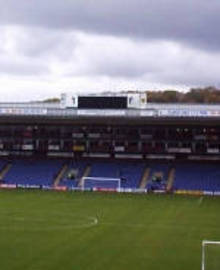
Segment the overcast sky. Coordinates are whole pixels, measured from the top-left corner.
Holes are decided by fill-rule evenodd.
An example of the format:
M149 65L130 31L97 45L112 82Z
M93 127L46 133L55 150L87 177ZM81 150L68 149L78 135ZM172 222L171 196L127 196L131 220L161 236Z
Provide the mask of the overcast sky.
M103 0L0 0L0 101L10 101L35 100L57 96L62 92L83 92L90 91L94 92L111 90L113 91L131 89L179 89L186 90L191 87L212 85L220 87L220 0L214 0Z

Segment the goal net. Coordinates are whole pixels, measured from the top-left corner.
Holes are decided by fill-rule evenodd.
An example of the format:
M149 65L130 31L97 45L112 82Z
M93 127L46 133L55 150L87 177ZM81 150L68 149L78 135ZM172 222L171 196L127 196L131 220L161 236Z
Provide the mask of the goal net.
M220 241L212 241L204 240L202 243L202 270L219 270L220 268Z
M119 178L115 178L97 177L83 177L82 180L82 188L85 189L93 188L100 189L116 189L120 190L121 186L121 179Z

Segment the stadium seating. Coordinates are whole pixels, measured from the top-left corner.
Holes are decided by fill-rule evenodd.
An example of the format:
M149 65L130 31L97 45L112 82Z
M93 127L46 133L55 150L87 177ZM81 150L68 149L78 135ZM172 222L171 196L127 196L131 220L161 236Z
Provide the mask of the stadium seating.
M73 162L75 161L68 161L66 162L68 166L68 167L66 172L62 180L60 181L59 186L65 186L70 188L73 187L77 187L78 183L80 179L83 175L84 172L87 165L87 162L83 161ZM72 170L78 171L75 179L69 179L68 177L68 173Z
M58 186L77 187L81 178L84 174L85 170L89 167L88 177L92 177L92 180L86 180L85 185L86 188L96 187L105 188L118 188L118 181L108 181L109 178L120 179L121 187L126 188L138 188L145 169L146 167L150 168L149 180L146 187L151 190L160 189L165 189L167 184L166 182L170 168L175 168L175 176L172 189L177 190L220 191L220 174L219 165L214 163L177 162L172 164L171 167L169 163L162 161L150 161L150 162L113 160L109 161L85 160L78 161L66 160L38 160L18 159L11 162L12 165L5 175L2 182L9 184L34 185L47 185L52 186L55 178L65 163L67 168L65 173ZM162 177L162 182L156 182L152 181L153 176L158 173L161 173ZM73 170L77 172L73 180L68 178L68 173ZM7 162L3 160L0 160L0 173L5 167ZM95 181L96 178L102 181Z
M2 160L0 160L0 172L7 163L6 161Z
M3 172L4 169L7 163L6 161L0 160L0 182L2 182L4 173Z
M111 162L102 162L94 161L96 162L92 162L91 170L89 174L89 177L94 178L93 180L86 180L85 185L86 188L90 188L95 186L94 185L97 187L104 188L116 188L118 184L116 181L107 181L106 178L111 178L115 179L120 177L120 168L119 163L110 161ZM104 180L102 181L95 181L95 178L104 178L99 180Z
M122 181L122 187L127 188L138 188L143 174L144 170L145 167L143 163L137 163L133 162L135 163L128 164L124 166L122 163L121 170L121 174L123 179L125 179L125 181Z
M139 162L126 162L115 160L117 161L105 162L93 162L92 165L91 171L89 177L97 177L102 178L103 176L103 181L98 184L99 183L95 183L99 186L104 188L113 187L117 187L118 183L117 182L109 181L104 181L105 179L106 178L121 179L121 187L128 188L137 188L141 179L144 169L144 164ZM92 187L94 184L94 180L92 181L87 181L86 187Z
M62 165L63 161L57 160L15 160L12 162L12 166L11 168L6 175L4 179L5 183L12 184L35 185L52 185L53 183L54 178L60 169Z
M178 190L194 190L215 191L220 191L220 172L219 165L213 164L208 164L200 163L202 164L188 163L178 163L180 164L176 164L176 175L174 185L174 189Z
M166 183L168 176L169 168L170 168L169 164L165 162L155 161L156 162L151 162L149 165L151 170L150 171L150 180L147 185L147 188L151 190L164 190L166 187ZM162 176L161 182L155 183L153 180L154 175L158 173L160 173Z

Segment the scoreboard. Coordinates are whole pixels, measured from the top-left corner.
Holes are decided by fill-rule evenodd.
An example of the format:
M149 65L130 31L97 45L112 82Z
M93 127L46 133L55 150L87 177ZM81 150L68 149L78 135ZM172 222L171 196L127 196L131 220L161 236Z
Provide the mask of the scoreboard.
M125 96L79 96L78 99L78 108L81 109L127 109L127 97Z
M112 109L127 109L131 108L140 109L146 109L147 105L147 94L145 93L137 93L121 94L101 95L103 94L97 95L71 95L64 93L61 96L61 100L60 104L63 109L67 108L84 109L101 109L105 110Z

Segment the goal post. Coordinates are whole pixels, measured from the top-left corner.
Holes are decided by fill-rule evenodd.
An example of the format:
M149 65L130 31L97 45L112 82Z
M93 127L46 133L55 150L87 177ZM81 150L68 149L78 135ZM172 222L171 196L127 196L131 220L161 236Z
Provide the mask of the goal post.
M203 240L202 243L202 255L201 270L215 270L220 269L220 241L215 241ZM214 254L210 256L208 253L212 252L212 250L208 251L208 247L216 247L218 246L217 250L215 250L215 252L213 252ZM218 253L216 254L215 254L216 251ZM209 259L209 262L206 261ZM211 266L211 267L209 266L210 264Z
M120 178L116 178L98 177L83 177L82 180L82 186L81 184L82 189L91 188L97 188L116 189L120 190L121 188L121 180Z

